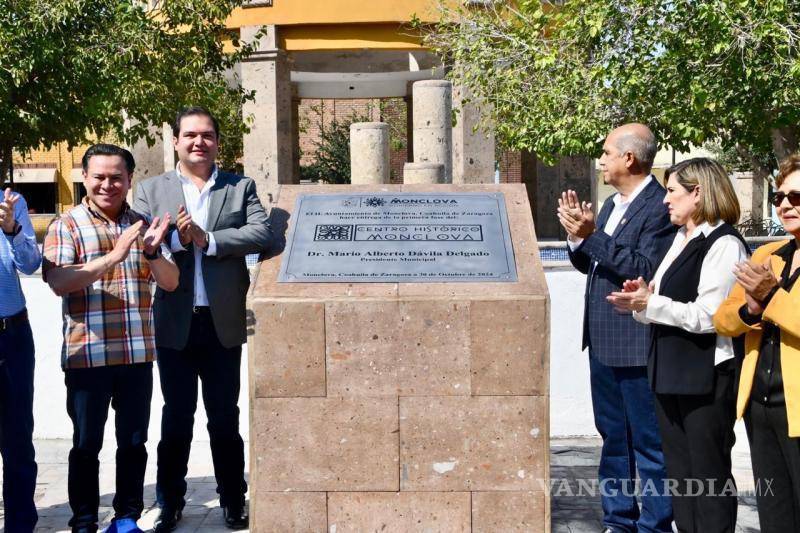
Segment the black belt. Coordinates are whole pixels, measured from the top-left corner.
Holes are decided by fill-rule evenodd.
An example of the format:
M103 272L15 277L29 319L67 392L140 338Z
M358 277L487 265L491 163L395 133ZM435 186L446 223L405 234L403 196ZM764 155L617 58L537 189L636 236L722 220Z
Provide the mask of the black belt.
M28 317L27 308L22 310L14 315L8 317L0 318L0 333L5 331L13 326L21 325L28 322Z
M193 306L192 310L193 314L202 314L200 313L206 314L210 313L210 307L208 306Z

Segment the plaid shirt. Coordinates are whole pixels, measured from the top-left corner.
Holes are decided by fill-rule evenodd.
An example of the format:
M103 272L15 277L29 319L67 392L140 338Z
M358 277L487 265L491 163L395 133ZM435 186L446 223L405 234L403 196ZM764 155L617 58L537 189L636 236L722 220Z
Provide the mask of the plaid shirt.
M70 369L141 363L153 361L155 352L151 305L151 273L148 262L143 256L141 238L132 245L128 257L88 287L62 297L64 343L62 347L62 368ZM83 203L73 208L52 222L45 237L42 272L45 279L49 270L55 267L82 264L103 256L112 250L120 233L143 217L125 206L116 223L105 218L84 199Z

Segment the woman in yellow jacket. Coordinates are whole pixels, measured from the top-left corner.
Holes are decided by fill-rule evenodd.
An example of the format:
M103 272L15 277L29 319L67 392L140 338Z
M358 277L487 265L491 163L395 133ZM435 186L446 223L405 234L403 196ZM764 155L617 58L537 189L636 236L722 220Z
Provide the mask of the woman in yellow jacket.
M737 403L737 417L745 417L757 492L757 502L761 532L766 533L800 532L800 413L800 285L797 281L800 267L800 155L793 155L782 161L776 182L779 188L773 200L784 229L795 238L765 245L755 251L751 260L737 265L735 272L737 283L714 317L714 325L719 334L733 337L745 334L745 356L741 371Z

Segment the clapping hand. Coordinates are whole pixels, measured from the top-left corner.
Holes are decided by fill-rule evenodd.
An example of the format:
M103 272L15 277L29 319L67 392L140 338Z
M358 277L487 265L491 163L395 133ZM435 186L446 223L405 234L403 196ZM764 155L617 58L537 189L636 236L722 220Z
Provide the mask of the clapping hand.
M143 226L141 228L145 254L150 255L155 254L162 243L168 231L171 217L168 212L163 218L155 217L147 229Z
M733 271L737 281L745 289L745 297L749 313L752 315L757 315L762 313L764 309L763 302L769 294L779 284L778 280L772 271L771 266L769 261L762 265L756 264L749 260L736 264Z
M0 226L3 232L9 234L13 233L16 225L15 214L15 206L20 196L12 192L10 188L6 188L3 195L3 200L0 204Z
M123 231L118 238L111 252L108 253L105 257L113 264L118 264L124 261L127 257L133 244L140 236L144 221L140 220Z
M192 218L183 205L181 205L178 210L176 222L180 241L183 246L187 246L191 242L203 249L207 244L207 239L206 232L199 226L193 222Z
M595 216L592 210L592 204L578 199L577 193L572 189L562 193L557 211L559 221L569 235L575 239L583 239L592 234L595 230Z
M654 283L648 284L641 276L636 280L626 280L623 284L622 291L613 292L606 298L608 302L612 304L617 311L623 313L628 313L632 311L642 311L646 309L649 298L654 293L655 287Z

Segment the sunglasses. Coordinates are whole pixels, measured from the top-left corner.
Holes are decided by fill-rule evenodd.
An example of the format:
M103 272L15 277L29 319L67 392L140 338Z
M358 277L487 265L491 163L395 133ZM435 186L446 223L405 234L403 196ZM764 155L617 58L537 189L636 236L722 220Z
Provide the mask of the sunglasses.
M789 203L793 206L796 207L800 206L800 191L791 191L787 193L781 191L777 191L779 192L774 193L771 199L771 203L776 207L778 207L782 204L784 199L788 199Z

